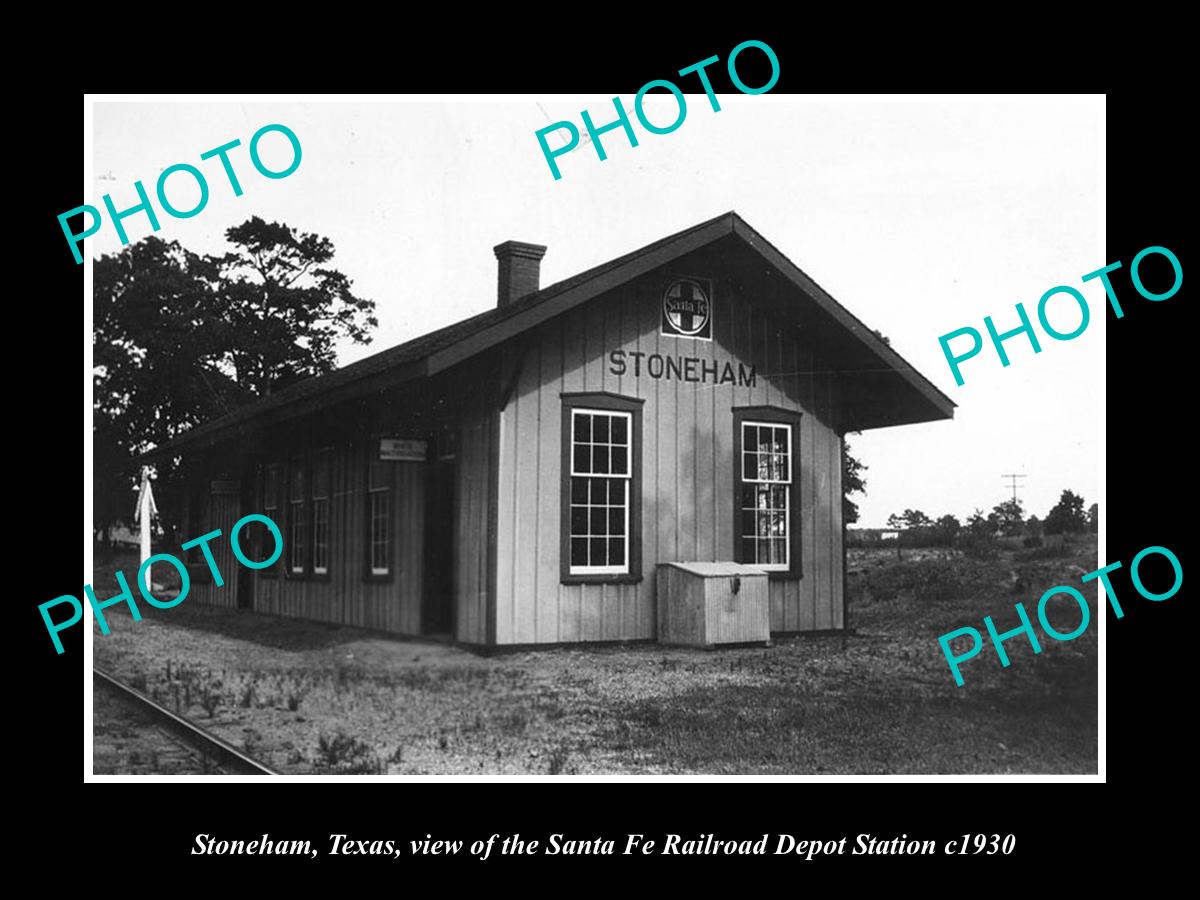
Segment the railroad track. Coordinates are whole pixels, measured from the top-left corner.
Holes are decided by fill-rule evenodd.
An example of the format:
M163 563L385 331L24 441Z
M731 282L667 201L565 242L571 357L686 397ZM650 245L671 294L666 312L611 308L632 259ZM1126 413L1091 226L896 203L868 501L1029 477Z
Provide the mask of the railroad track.
M274 775L278 773L244 753L232 745L178 715L124 683L99 667L93 666L93 676L104 685L152 716L157 723L216 763L229 774Z

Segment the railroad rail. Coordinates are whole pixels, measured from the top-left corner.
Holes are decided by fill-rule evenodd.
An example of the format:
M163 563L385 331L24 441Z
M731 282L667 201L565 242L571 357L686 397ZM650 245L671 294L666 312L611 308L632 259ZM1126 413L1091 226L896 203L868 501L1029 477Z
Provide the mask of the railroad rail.
M232 774L267 775L278 775L275 771L244 753L232 745L175 713L119 680L110 673L93 665L93 676L104 684L152 715L158 723L214 761Z

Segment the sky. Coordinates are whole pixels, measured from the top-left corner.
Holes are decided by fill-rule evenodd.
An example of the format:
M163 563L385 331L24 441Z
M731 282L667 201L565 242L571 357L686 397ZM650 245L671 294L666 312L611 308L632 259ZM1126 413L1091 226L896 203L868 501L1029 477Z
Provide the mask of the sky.
M1044 517L1064 488L1097 500L1103 450L1104 287L1080 277L1103 266L1103 99L859 98L721 94L719 113L700 95L687 95L687 115L677 131L649 135L631 114L640 145L631 148L620 129L603 135L605 162L588 142L557 159L563 178L553 179L534 134L562 119L580 125L584 108L598 125L615 118L611 96L525 96L510 99L392 98L382 103L363 100L175 102L97 100L93 115L93 179L86 202L98 207L109 192L118 211L137 203L133 182L140 179L150 194L161 170L180 162L200 167L211 186L208 206L189 220L161 215L158 236L202 253L225 251L224 230L255 215L329 237L338 250L332 264L352 279L356 293L376 300L379 325L371 346L340 345L343 364L495 306L496 265L492 246L509 239L548 245L540 280L549 284L732 209L854 314L889 337L892 347L957 403L954 420L889 428L848 436L854 454L868 467L859 525L877 527L906 507L963 518L1012 496L1004 473L1024 473L1018 493L1028 512ZM956 385L937 338L966 325L984 332L985 315L1003 332L1018 325L1018 301L1035 322L1039 298L1058 284L1074 287L1087 298L1092 314L1088 330L1072 341L1054 341L1039 330L1040 355L1022 335L1005 342L1012 364L1004 369L990 345L963 366L965 385ZM261 126L281 122L297 133L304 155L294 174L275 181L258 175L247 156L248 141ZM235 198L216 160L200 161L200 154L236 138L243 144L229 154L245 193ZM260 144L264 165L282 170L292 157L285 137L270 133ZM1050 324L1067 333L1079 323L1079 309L1059 296L1049 306ZM652 122L667 124L678 114L674 99L649 95L645 109ZM84 247L92 258L122 247L108 222ZM183 174L168 181L171 202L186 210L199 196ZM132 242L152 233L144 215L123 221Z

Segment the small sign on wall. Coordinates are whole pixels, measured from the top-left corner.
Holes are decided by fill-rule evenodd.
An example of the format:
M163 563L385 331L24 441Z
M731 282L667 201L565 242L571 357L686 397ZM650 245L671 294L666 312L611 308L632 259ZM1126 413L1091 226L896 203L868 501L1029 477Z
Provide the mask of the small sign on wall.
M699 279L681 278L671 282L664 292L662 302L662 324L661 333L668 336L696 338L706 340L712 340L712 313L709 292Z
M387 437L380 438L379 457L380 461L425 461L427 454L427 441L421 440Z

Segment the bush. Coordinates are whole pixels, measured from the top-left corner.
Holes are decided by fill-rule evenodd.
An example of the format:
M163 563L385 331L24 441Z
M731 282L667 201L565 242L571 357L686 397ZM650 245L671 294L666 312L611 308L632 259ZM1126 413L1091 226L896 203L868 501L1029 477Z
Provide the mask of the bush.
M1022 542L1023 547L1027 548L1035 548L1043 546L1043 539L1039 536L1031 536L1025 537Z
M365 742L339 731L335 736L329 737L323 734L319 736L314 765L316 769L334 774L379 774L383 772L383 765L377 756Z

